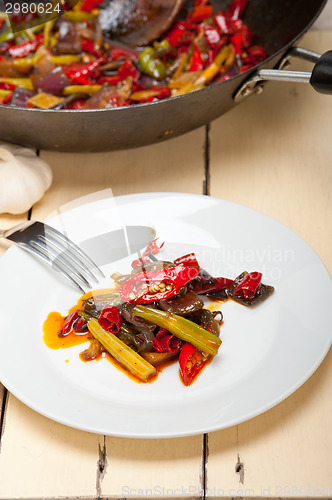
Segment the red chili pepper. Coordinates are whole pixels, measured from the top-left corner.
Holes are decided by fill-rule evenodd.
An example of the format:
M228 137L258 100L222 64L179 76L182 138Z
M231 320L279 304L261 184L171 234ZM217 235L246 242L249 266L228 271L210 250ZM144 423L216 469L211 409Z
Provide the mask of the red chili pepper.
M262 61L266 58L266 54L264 48L261 46L252 46L248 48L248 54L253 64L257 64Z
M227 13L223 10L217 12L213 17L214 22L219 29L220 29L221 34L225 34L230 35L234 34L234 27L232 22Z
M155 351L160 352L165 352L176 353L180 349L182 342L179 338L169 333L169 331L163 328L161 328L155 336L154 346L153 347Z
M101 58L87 64L78 64L74 63L63 67L64 72L69 79L72 84L77 84L88 85L94 82L88 79L91 77L98 67L103 63L103 59Z
M168 34L166 38L172 47L177 48L183 45L188 45L192 42L196 35L196 28L194 24L183 21L181 22L177 22Z
M126 79L126 78L130 76L132 77L134 81L138 80L140 76L140 74L136 67L133 63L131 59L127 59L123 64L118 71L117 76L120 77L121 81Z
M213 277L203 269L200 269L198 274L196 278L189 283L188 288L197 294L204 294L208 292L212 292L221 290L228 287L234 281L227 278L219 277L215 278Z
M158 238L155 238L154 240L149 243L147 247L144 251L141 258L139 259L134 260L131 265L134 269L143 265L149 262L150 262L149 253L153 253L151 254L156 255L159 253L165 242L163 242L159 247L157 243ZM166 88L169 90L167 86Z
M181 264L186 266L199 268L200 267L196 258L195 253L192 252L192 253L187 254L174 260L174 264L179 265Z
M210 48L215 48L219 46L221 42L221 36L217 29L211 26L204 26L204 30L205 38Z
M112 305L106 305L102 310L100 315L98 319L99 324L107 331L114 333L118 333L122 323L122 317L117 307Z
M74 331L74 325L77 320L78 320L79 316L77 310L75 310L67 316L64 323L61 331L61 335L64 336L65 336Z
M127 59L122 65L119 69L116 75L109 77L104 77L100 79L98 83L107 83L111 86L115 85L129 77L132 77L133 81L138 81L140 74L136 67L133 63L131 59Z
M137 59L137 53L133 50L132 50L125 48L115 47L111 49L110 56L110 61L120 60L127 59Z
M90 40L82 38L81 41L81 48L83 52L91 54L97 57L98 58L102 57L102 53L99 51L95 49L95 44L93 40Z
M189 12L187 18L189 21L199 23L211 16L213 9L214 8L210 5L197 5Z
M89 12L99 7L99 4L103 3L104 0L85 0L81 6L80 9L83 11Z
M235 54L236 54L240 55L243 51L243 40L242 35L241 33L237 33L231 37L231 43L233 46Z
M1 82L0 85L0 89L7 90L15 90L16 86L7 82Z
M252 32L249 26L245 25L243 25L240 31L242 36L243 44L244 47L248 47L251 45L252 41Z
M181 288L198 275L198 268L179 265L171 268L166 268L150 272L142 272L134 276L122 284L119 292L121 299L125 302L129 302L135 304L144 304L172 297L178 294Z
M197 45L194 45L193 52L190 62L189 66L188 71L200 71L203 69L204 65L199 48L198 49Z
M233 0L228 9L228 13L231 19L235 20L239 19L242 15L247 5L247 0Z
M86 99L76 99L72 105L71 105L69 109L84 109L84 107L86 103Z
M38 34L40 35L36 35L34 39L28 41L20 44L9 47L8 50L9 53L12 58L22 58L27 56L33 52L35 52L39 46L43 43L44 37L42 34Z
M0 104L3 105L9 104L14 93L15 92L11 92L1 99L0 100Z
M234 289L234 293L238 296L247 298L248 297L253 297L256 293L261 281L262 274L258 272L253 272L247 274Z
M184 343L181 349L179 356L180 372L184 383L187 387L191 384L207 363L209 359L209 357L205 359L200 351L190 343Z
M158 94L154 96L155 98L160 99L168 97L171 93L171 92L168 86L160 86L154 85L152 86L151 86L150 90L159 92L158 93Z
M9 47L10 47L14 44L12 43L3 42L0 47L0 53L6 53L8 51ZM2 56L0 56L0 60L5 58Z

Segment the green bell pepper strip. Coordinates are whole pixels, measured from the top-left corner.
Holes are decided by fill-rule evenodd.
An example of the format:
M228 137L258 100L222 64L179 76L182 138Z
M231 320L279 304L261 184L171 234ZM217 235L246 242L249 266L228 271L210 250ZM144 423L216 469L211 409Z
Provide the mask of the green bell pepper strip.
M221 343L221 340L210 332L209 332L198 325L187 319L172 313L146 307L141 305L138 305L133 308L133 314L143 318L161 327L166 329L180 339L191 344L201 351L214 356L218 353L218 349Z

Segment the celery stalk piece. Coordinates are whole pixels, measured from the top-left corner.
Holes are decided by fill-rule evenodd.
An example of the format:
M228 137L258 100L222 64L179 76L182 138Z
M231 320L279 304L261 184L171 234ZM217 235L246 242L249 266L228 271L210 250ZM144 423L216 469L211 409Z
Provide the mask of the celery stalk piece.
M156 368L149 363L134 351L130 348L115 335L114 334L103 329L95 318L91 318L88 322L88 328L90 332L116 360L120 363L133 374L143 381L147 381L152 376L156 374Z
M206 353L214 356L218 353L218 349L221 343L220 339L211 333L189 320L175 314L156 309L149 308L141 305L138 305L134 307L132 312L136 315L145 319L161 327L166 329L180 339L190 343L198 349Z

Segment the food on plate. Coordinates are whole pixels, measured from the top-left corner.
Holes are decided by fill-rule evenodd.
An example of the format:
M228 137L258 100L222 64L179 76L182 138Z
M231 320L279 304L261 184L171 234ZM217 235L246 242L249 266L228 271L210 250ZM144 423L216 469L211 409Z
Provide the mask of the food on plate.
M147 45L141 46L127 45L108 35L109 31L102 29L102 0L82 0L72 9L67 11L59 18L14 34L1 17L2 29L0 33L0 104L39 109L59 109L72 110L120 107L152 102L202 89L211 84L226 80L250 68L265 59L266 55L263 47L253 43L253 37L250 27L243 22L242 17L248 0L233 0L228 9L215 11L208 0L195 0L191 9L183 8L177 18L162 36Z
M44 324L44 342L51 348L71 347L90 340L90 346L79 354L83 361L97 360L105 356L138 381L152 381L165 366L178 360L181 379L186 386L191 385L202 370L217 355L221 344L220 329L223 322L223 313L219 310L214 310L213 306L216 302L207 303L209 297L220 302L230 299L250 307L260 303L273 293L274 288L261 282L262 274L258 272L243 273L235 279L211 276L208 272L201 268L194 253L187 254L172 261L156 259L155 255L159 253L163 244L158 246L157 239L150 243L140 258L133 261L131 273L125 274L115 273L111 275L115 285L112 289L87 292L69 312L65 318L59 313L51 312Z

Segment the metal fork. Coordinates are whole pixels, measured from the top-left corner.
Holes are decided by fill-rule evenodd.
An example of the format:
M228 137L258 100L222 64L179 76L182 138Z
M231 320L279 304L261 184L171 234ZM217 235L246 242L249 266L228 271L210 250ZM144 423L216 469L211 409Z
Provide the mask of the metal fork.
M0 237L13 241L19 246L28 252L41 259L48 264L73 284L80 289L81 292L85 293L85 288L91 288L90 280L97 282L99 277L105 277L103 273L87 254L82 251L77 245L60 232L48 225L37 221L27 221L7 230L0 230Z

